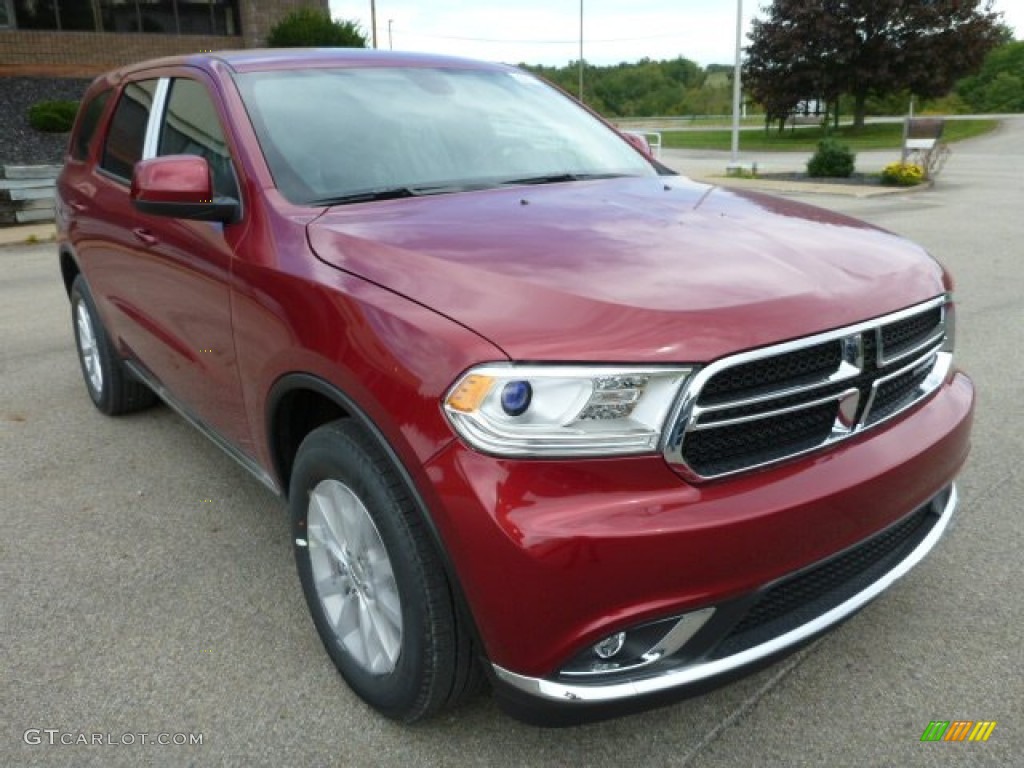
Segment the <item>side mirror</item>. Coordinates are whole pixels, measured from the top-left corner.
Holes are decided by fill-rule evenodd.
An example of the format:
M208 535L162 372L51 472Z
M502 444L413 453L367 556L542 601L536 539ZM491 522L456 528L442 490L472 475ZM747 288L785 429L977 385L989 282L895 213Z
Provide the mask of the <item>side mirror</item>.
M130 195L133 205L141 212L153 215L203 221L213 221L229 224L238 220L241 206L237 199L226 197L214 197L209 164L205 158L191 155L172 155L140 161L136 164L133 172Z
M654 158L652 151L646 137L642 134L629 131L621 130L620 135L629 143L649 160L653 160Z

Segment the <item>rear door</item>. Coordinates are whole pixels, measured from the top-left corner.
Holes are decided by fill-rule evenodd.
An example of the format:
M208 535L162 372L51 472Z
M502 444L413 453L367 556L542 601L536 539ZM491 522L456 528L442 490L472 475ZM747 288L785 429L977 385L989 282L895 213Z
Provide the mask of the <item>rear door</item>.
M105 91L87 104L61 180L61 198L69 219L68 237L90 286L103 322L121 354L128 354L144 333L138 322L138 302L133 290L133 257L138 241L133 231L136 226L136 215L129 196L130 179L135 162L142 158L147 128L160 81L154 77L145 77L126 84L118 91ZM106 101L116 101L102 142L87 141L84 147L77 145L85 132L85 123L90 111L100 108L105 112L109 109ZM102 97L104 105L95 103Z

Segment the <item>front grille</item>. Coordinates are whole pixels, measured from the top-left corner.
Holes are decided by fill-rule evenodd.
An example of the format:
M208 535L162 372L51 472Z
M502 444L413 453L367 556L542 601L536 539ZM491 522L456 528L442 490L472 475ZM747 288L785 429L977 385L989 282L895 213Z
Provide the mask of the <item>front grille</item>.
M741 469L751 463L759 463L812 449L829 436L836 418L837 403L826 403L812 408L721 428L696 432L688 439L687 458L692 468L703 476L719 475Z
M885 325L881 329L882 348L884 357L890 360L922 344L942 330L943 318L941 306L900 321Z
M832 341L769 358L735 366L724 371L709 382L701 392L701 402L712 403L718 400L752 396L768 388L784 383L788 384L817 380L834 372L842 360L841 347L838 341Z
M927 397L942 381L933 374L941 364L949 366L948 354L939 351L945 335L945 297L873 321L715 362L696 377L684 399L685 407L669 436L665 450L668 461L696 479L709 479L764 466L829 445L878 424Z
M883 420L900 411L914 400L918 391L930 374L935 362L933 356L914 368L884 382L879 384L872 403L871 411L866 423L870 425Z
M726 657L762 643L809 622L853 596L890 570L913 550L928 533L938 518L934 505L949 497L945 491L934 500L879 534L824 562L784 579L760 592L747 612L718 645L713 653L714 657Z

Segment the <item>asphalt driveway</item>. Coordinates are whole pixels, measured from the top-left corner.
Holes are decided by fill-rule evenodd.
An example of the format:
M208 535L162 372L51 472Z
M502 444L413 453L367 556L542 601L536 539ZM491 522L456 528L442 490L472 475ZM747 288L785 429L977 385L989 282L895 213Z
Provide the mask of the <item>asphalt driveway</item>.
M958 146L935 189L880 198L816 197L810 201L859 216L922 242L958 279L958 363L973 375L980 392L972 458L961 479L961 512L943 543L903 581L839 629L789 660L709 695L645 714L585 727L551 731L522 725L500 714L489 694L440 719L410 729L382 720L349 693L320 646L300 595L282 504L166 407L114 420L98 415L87 399L73 349L68 310L52 245L0 247L0 567L3 665L0 671L0 765L485 766L744 766L1019 765L1024 748L1024 570L1024 408L1021 403L1024 368L1024 119L1016 119L996 134ZM921 734L931 720L997 720L988 743L920 743ZM724 157L673 153L665 159L676 168L700 175ZM782 158L760 158L762 163L781 168Z

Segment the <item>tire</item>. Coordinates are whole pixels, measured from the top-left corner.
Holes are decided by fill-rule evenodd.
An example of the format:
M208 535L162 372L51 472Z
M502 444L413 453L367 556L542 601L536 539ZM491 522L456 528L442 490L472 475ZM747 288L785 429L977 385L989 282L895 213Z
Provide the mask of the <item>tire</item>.
M311 431L299 447L291 479L289 499L298 572L314 624L328 653L350 688L372 707L391 719L410 723L432 715L459 702L478 687L482 676L468 633L462 630L442 563L402 478L382 450L356 423L342 419Z
M111 416L139 410L153 405L156 401L156 395L129 372L114 350L109 337L101 322L85 278L80 275L74 279L70 295L72 320L78 356L87 391L94 405L103 413Z

